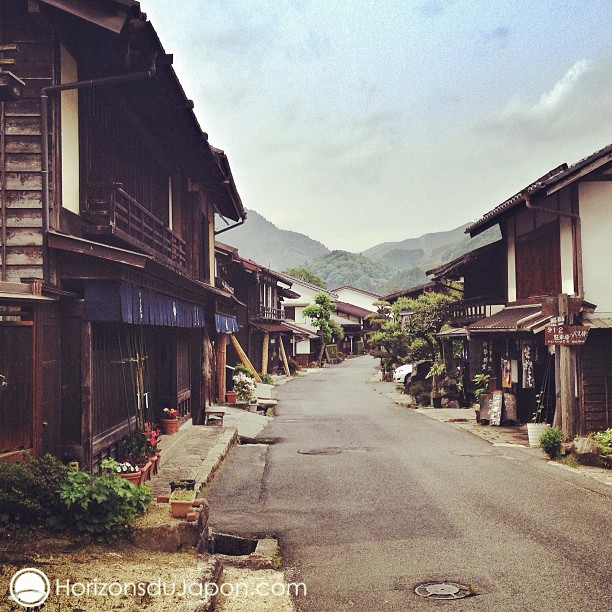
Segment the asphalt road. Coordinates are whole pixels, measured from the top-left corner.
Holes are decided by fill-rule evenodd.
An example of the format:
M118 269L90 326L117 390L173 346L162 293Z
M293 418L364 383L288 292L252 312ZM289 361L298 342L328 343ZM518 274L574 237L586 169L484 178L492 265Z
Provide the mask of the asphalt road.
M223 465L210 492L211 524L216 530L245 535L277 535L290 580L305 582L309 594L296 600L297 609L311 612L424 610L442 607L446 610L581 612L612 610L612 490L605 485L551 465L529 450L495 447L468 432L395 405L366 382L374 375L375 359L363 356L316 372L277 389L278 415L260 437L277 439L274 445L239 446ZM447 602L420 597L413 591L418 583L445 581L471 586L476 595Z

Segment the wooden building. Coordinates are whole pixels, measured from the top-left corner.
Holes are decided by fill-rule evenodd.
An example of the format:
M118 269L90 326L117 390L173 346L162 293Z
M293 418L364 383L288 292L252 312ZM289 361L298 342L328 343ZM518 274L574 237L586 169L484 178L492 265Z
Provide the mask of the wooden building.
M570 166L559 166L495 208L466 229L472 237L499 223L502 232L505 297L506 301L503 309L468 325L467 329L483 369L490 369L499 387L516 394L520 420L528 421L534 411L537 393L543 391L550 420L562 426L567 437L611 428L612 387L612 286L610 282L612 218L609 213L612 200L612 144ZM569 333L577 333L573 341L563 337L565 333L546 339L545 328L557 323ZM585 344L578 336L583 333L579 325L590 330Z
M166 405L178 409L182 419L201 423L205 404L218 400L214 357L219 330L236 325L234 295L214 283L215 212L238 224L246 217L225 154L211 146L198 121L153 27L134 0L98 0L82 3L71 0L3 0L0 4L0 406L0 458L11 458L22 452L51 453L95 470L100 459L115 452L119 440L134 427L136 418L157 421Z

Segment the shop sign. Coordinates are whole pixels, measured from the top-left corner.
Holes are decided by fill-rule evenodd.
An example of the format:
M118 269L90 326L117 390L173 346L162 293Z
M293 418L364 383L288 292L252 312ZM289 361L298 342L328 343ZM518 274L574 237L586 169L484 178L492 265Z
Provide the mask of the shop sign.
M545 328L545 345L582 345L586 343L589 330L589 327L585 326L569 325L550 325Z

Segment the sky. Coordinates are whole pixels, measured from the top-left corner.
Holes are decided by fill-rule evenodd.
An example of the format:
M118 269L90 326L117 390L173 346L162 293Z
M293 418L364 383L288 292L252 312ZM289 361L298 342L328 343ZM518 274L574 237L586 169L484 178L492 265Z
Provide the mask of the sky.
M173 53L175 71L211 144L226 151L244 207L257 211L280 228L301 232L331 248L359 252L377 244L448 230L477 219L552 168L577 161L612 142L612 3L605 0L182 0L141 0L141 7L151 21L167 53Z

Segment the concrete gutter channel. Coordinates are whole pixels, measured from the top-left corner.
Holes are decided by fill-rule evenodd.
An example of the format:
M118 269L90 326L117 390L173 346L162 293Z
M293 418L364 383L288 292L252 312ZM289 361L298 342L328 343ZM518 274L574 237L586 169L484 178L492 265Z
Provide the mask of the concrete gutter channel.
M280 551L277 540L273 538L252 539L214 532L208 523L209 509L207 499L198 499L187 519L172 519L168 503L163 499L170 495L170 483L179 480L195 480L197 489L211 483L217 470L232 448L241 442L257 443L256 437L268 424L270 417L225 405L224 425L193 426L190 422L184 424L175 435L163 437L160 445L162 452L159 472L147 482L157 500L153 503L157 511L164 519L149 526L145 515L142 525L136 523L131 532L133 544L140 549L170 553L192 550L203 559L209 557L201 579L206 595L199 603L194 612L208 612L214 610L218 594L209 594L208 585L222 585L224 567L238 568L255 572L262 570L282 571L280 567ZM291 379L276 376L275 385L282 384Z

